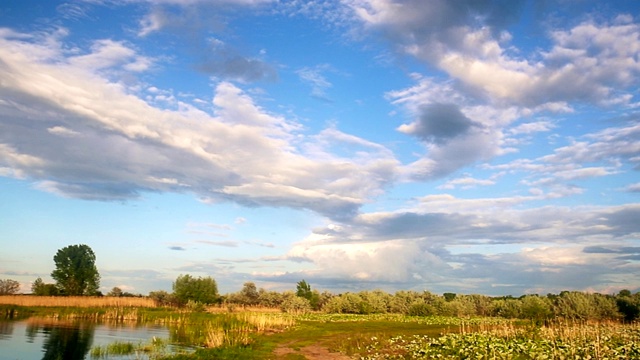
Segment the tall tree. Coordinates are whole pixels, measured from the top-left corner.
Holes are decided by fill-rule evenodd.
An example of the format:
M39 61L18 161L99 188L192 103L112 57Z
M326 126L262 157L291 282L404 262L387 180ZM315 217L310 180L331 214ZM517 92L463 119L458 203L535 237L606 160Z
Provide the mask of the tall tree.
M59 250L54 257L56 269L50 274L55 281L57 286L64 295L94 295L98 293L100 277L95 264L96 257L92 249L86 245L83 244L79 245L71 245Z
M19 291L20 287L20 283L17 281L10 279L6 279L4 280L0 280L0 295L6 295L15 294Z

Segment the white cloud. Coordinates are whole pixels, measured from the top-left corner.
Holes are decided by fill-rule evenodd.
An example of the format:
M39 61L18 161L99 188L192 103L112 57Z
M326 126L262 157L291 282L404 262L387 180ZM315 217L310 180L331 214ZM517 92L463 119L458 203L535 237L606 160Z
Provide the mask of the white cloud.
M530 122L521 124L510 129L509 128L509 133L513 135L525 134L529 134L539 132L546 132L551 130L556 127L551 121L542 121Z
M365 27L383 31L400 51L436 66L464 85L468 94L484 98L499 106L517 106L533 109L550 104L560 104L572 101L584 101L601 104L626 104L630 99L624 91L637 81L640 71L638 39L640 35L640 27L620 17L610 24L604 23L584 22L570 29L559 29L551 31L552 48L548 51L535 50L531 55L510 51L509 43L514 37L501 28L520 10L523 2L515 1L506 6L497 3L433 1L428 7L416 1L401 2L390 0L353 0L347 2ZM556 108L566 112L566 107L549 106L548 109Z
M303 241L294 245L288 254L288 258L310 262L313 267L297 275L315 283L329 279L340 279L338 287L371 288L372 282L391 290L424 287L434 291L456 291L473 292L476 286L485 293L491 292L492 284L513 284L509 286L495 286L493 290L500 294L529 292L539 289L555 290L572 289L582 290L588 286L603 287L624 275L629 267L638 268L631 258L625 258L627 252L634 256L638 251L623 244L633 244L639 234L634 219L640 212L640 206L632 204L614 207L593 207L569 208L548 206L528 209L522 206L542 198L534 196L506 198L461 199L448 195L432 195L423 197L417 206L393 212L364 213L351 220L317 229ZM600 244L620 244L621 249L614 251L598 250ZM585 273L593 275L589 280L583 279Z
M329 66L325 64L326 65L320 65L313 67L305 67L300 69L295 72L300 78L304 82L309 84L312 88L311 95L316 98L324 100L329 100L329 99L326 93L327 89L332 88L332 83L328 81L322 73L327 70L331 70Z
M487 179L477 179L467 176L459 178L453 179L448 181L444 184L438 187L438 189L453 189L458 186L463 189L467 189L474 188L478 186L488 186L496 184L495 180Z
M640 182L638 183L630 184L624 188L624 191L633 192L640 192Z
M55 126L48 129L46 130L50 132L50 133L60 135L60 136L71 137L79 136L81 134L77 132L62 126Z
M94 66L99 70L119 63L122 59L117 54L133 59L137 56L131 49L110 41L98 43L91 55L66 58L59 52L60 44L50 38L48 45L3 38L0 53L4 72L10 75L0 88L4 100L0 105L0 112L11 115L4 125L6 130L0 137L3 153L0 166L41 181L39 188L68 196L95 199L125 199L139 196L143 191L190 191L205 199L229 200L252 206L264 205L308 208L330 216L352 214L358 207L395 177L397 162L390 151L381 146L335 130L328 130L315 137L307 137L308 150L299 148L302 127L295 122L265 111L238 87L227 82L217 83L213 102L216 112L212 115L179 101L176 110L168 110L154 106L128 93L119 85L90 70ZM354 150L335 155L330 148L338 144ZM35 126L26 128L20 125L27 116ZM161 90L149 86L148 93L162 94Z

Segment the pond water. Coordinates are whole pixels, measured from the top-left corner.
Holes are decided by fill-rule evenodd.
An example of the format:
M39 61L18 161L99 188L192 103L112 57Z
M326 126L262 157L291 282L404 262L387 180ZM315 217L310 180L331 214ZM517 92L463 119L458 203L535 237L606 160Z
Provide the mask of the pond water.
M19 321L0 321L0 360L33 359L61 359L68 360L91 359L90 351L92 347L103 346L117 342L129 342L135 345L150 343L154 337L158 339L170 339L170 330L166 326L147 324L148 325L122 323L116 324L105 324L83 321L61 321L28 319ZM145 358L138 355L130 355L119 357L108 356L111 359L132 359Z

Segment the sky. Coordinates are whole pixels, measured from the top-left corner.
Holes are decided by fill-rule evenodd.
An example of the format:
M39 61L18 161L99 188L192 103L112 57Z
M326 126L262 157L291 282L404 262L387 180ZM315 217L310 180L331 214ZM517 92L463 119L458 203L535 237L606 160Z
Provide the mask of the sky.
M571 290L616 294L620 289L640 290L640 10L638 1L398 0L81 0L59 1L4 0L0 4L0 276L19 281L27 293L36 277L52 283L53 255L64 246L87 243L94 251L104 294L116 287L135 294L170 289L178 274L214 277L222 294L239 291L248 280L269 291L293 290L302 278L318 291L404 290L494 295L543 294Z

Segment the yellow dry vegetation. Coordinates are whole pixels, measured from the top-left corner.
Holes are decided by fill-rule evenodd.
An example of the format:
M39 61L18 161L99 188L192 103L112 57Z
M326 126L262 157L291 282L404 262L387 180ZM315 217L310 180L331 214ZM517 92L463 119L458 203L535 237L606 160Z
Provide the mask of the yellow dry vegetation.
M151 298L137 297L99 297L77 296L40 296L18 295L6 295L0 297L0 304L8 305L31 306L54 307L156 307L155 302Z

